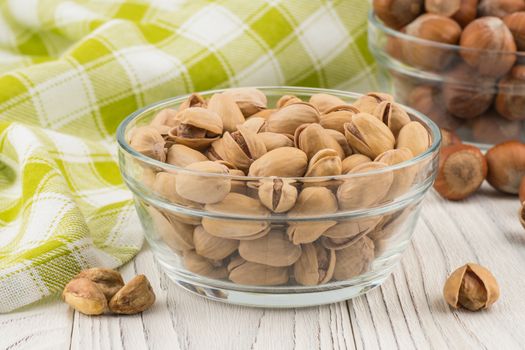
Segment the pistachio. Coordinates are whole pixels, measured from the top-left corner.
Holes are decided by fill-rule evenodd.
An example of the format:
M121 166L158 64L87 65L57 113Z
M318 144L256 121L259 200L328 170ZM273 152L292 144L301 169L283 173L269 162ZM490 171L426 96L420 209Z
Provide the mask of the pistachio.
M294 134L296 129L301 125L307 123L318 123L320 119L319 111L312 105L304 102L294 103L286 106L280 109L271 115L267 122L266 131L287 134Z
M409 149L412 153L414 157L426 151L430 147L432 140L429 133L423 125L418 122L414 121L405 125L400 131L397 139L396 148L401 148L405 147Z
M345 158L346 157L351 156L353 152L347 141L347 140L344 134L338 131L331 129L325 129L325 132L329 135L333 137L339 144L344 153Z
M206 258L213 260L220 260L229 256L239 248L239 241L216 237L210 234L201 226L196 226L193 232L193 240L196 253Z
M268 152L251 164L248 175L258 177L272 176L291 177L299 177L303 176L306 170L308 160L306 154L299 149L292 147L281 147Z
M297 282L302 285L316 285L329 282L332 278L336 263L336 255L334 251L327 249L316 243L302 244L302 253L298 261L294 265L294 277Z
M289 135L269 132L262 132L258 134L259 137L265 145L266 149L268 152L281 147L294 147L293 136Z
M156 128L151 126L143 126L133 129L129 143L132 148L146 156L155 159L159 161L164 162L166 158L165 148L165 140Z
M241 257L248 261L275 267L286 266L291 266L298 260L301 255L301 247L290 242L286 236L285 233L279 230L271 230L268 234L258 239L246 241L241 241L239 245L239 253Z
M367 271L374 257L374 242L365 236L357 242L343 249L336 251L336 265L334 271L334 278L339 281L343 280L347 280L359 275Z
M328 94L323 93L319 93L311 96L309 102L311 104L317 108L321 113L325 113L334 107L344 105L347 103L338 97Z
M305 176L310 177L315 177L330 176L341 175L342 171L342 163L341 159L339 155L335 150L327 148L328 149L323 149L317 152L311 159Z
M355 115L354 115L351 122L345 124L345 135L350 146L355 150L373 159L383 152L394 148L395 140L394 136L388 127L372 115L365 113L360 113Z
M372 92L362 96L351 105L356 108L362 113L373 114L378 104L384 101L394 101L393 97L387 94L374 92Z
M229 161L236 167L242 170L248 170L253 161L259 158L266 153L266 146L256 133L245 127L239 126L237 131L231 133L227 132L223 135L223 139L226 158Z
M259 117L251 116L253 117L248 118L242 125L253 132L258 133L262 132L266 130L266 123L267 125L266 119Z
M219 138L211 143L211 145L205 153L207 158L213 161L222 160L227 159L226 150L224 144L225 143L223 138Z
M185 206L192 208L201 208L202 205L187 199L179 195L176 191L176 183L177 177L175 174L164 172L158 172L156 176L154 183L152 187L154 193L155 193L161 197L166 199L172 203Z
M320 150L329 148L336 151L341 160L345 155L343 150L337 141L327 133L325 129L319 124L303 124L296 129L294 136L294 140L295 146L305 152L309 160Z
M120 314L133 314L145 311L147 309L154 304L156 298L152 288L147 278L143 275L138 275L131 280L114 295L109 303L109 307L112 312Z
M181 222L150 206L147 208L151 219L153 228L163 242L173 250L178 252L193 249L194 245L192 236L193 230L193 226Z
M65 302L76 310L87 315L98 315L102 314L108 310L108 305L107 300L103 292L96 283L87 278L76 278L69 282L64 288L62 295L62 297Z
M264 109L250 116L249 119L254 119L254 118L267 120L273 113L277 111L277 109Z
M228 277L228 271L226 267L222 265L222 260L216 260L208 259L199 255L193 251L185 251L183 255L183 259L184 265L188 270L196 274L202 275L211 278L215 278L220 279Z
M180 144L174 144L168 149L166 163L177 166L184 167L190 164L194 163L209 160L202 153L184 145Z
M243 87L239 88L234 88L226 90L223 94L231 96L235 102L236 102L244 116L248 117L262 110L267 108L267 99L265 94L261 91L255 88L247 87Z
M217 93L212 96L208 102L207 109L212 111L219 115L222 120L224 130L229 132L233 132L237 130L237 125L244 123L245 119L239 107L236 103L232 96L227 94L221 93Z
M324 187L307 187L302 190L297 199L296 206L287 214L291 218L299 218L304 216L330 214L336 213L338 208L336 198L330 190ZM291 221L288 226L287 233L290 239L294 244L311 243L317 239L328 229L337 223L334 221Z
M418 165L407 165L407 166L393 171L394 180L386 197L392 199L396 198L407 192L414 181L418 171ZM413 155L409 148L402 147L397 149L387 151L379 155L375 160L375 162L380 162L390 166L402 163L413 158Z
M232 239L247 240L256 239L267 234L270 229L270 222L262 220L230 220L211 217L204 217L202 220L202 225L207 232L217 237ZM269 215L269 211L257 200L238 193L229 193L221 202L214 204L207 204L204 210L214 213L234 213L248 217L264 217Z
M150 123L149 125L156 128L162 136L167 135L171 127L174 126L175 121L177 112L174 109L166 108L157 113Z
M211 176L202 175L191 172L182 172L177 175L176 188L177 193L182 197L198 203L206 204L219 202L230 192L231 186L230 178L214 175L219 174L225 175L229 173L227 166L210 161L204 161L188 165L183 169L206 173L210 173Z
M221 117L214 112L200 107L191 107L185 109L177 115L177 124L169 132L169 138L175 142L198 150L202 150L208 147L211 143L219 138L223 131L223 125Z
M280 97L276 104L276 106L278 109L290 104L301 102L303 102L301 99L293 95L284 95Z
M388 166L380 162L371 162L358 165L347 174L357 174L344 182L340 185L337 191L337 197L340 209L345 210L351 210L361 208L366 208L374 206L380 203L388 194L394 179L393 173L389 171L367 175L366 172L371 171L378 171Z
M357 219L353 219L339 223L325 231L321 239L322 245L327 248L337 250L343 249L357 242L365 235L375 228L381 219L380 217L366 217L368 218Z
M110 300L124 285L122 277L118 271L112 269L102 268L97 267L84 270L78 274L73 278L86 278L90 280L95 283L98 287L104 294L107 300Z
M192 93L192 94L188 96L186 100L182 102L178 109L179 112L192 107L197 107L206 108L207 104L205 100L200 94L196 93Z
M326 129L330 129L340 131L338 132L344 133L344 124L352 120L352 116L361 112L354 106L350 105L338 105L326 111L325 114L322 114L320 120L320 125Z
M404 125L408 124L411 120L408 114L401 105L398 104L391 101L383 101L378 105L374 111L374 116L383 121L383 123L389 127L395 137L399 134L399 132Z
M288 211L295 205L297 197L297 188L282 179L269 179L267 180L262 180L262 184L259 186L258 191L259 198L262 204L275 213L282 213Z
M372 162L372 160L368 157L364 155L360 154L354 154L349 156L342 161L342 174L346 174L354 168L361 164Z
M264 286L279 285L287 283L289 278L287 267L275 267L257 263L245 261L242 257L239 262L237 260L230 270L229 279L235 283L246 285L257 285Z
M448 278L445 284L443 293L448 304L454 308L462 307L472 311L476 311L490 307L499 297L500 293L498 283L490 271L479 265L473 263L469 263L454 271Z

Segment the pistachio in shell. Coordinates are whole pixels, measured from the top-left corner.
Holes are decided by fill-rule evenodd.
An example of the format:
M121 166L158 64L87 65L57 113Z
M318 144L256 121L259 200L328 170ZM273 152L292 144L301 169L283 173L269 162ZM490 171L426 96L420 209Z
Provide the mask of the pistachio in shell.
M336 130L330 129L325 129L326 133L331 136L337 141L344 152L344 157L347 157L353 154L353 151L349 145L346 138L344 134Z
M173 144L168 150L167 154L166 163L177 166L182 167L198 162L209 160L206 156L200 152L184 145L180 144Z
M406 193L410 188L413 183L418 171L418 165L405 165L407 166L394 170L393 169L394 180L386 197L390 199L394 199L399 196ZM402 163L411 159L414 157L410 149L403 147L392 150L389 150L379 155L375 160L376 162L380 162L390 166Z
M258 134L259 137L265 145L266 149L268 152L275 149L282 147L294 147L293 136L289 135L269 132L262 132Z
M249 118L241 125L244 127L254 132L254 133L258 133L266 131L266 125L267 123L265 118L253 116Z
M182 223L177 221L160 211L151 206L147 207L154 230L163 242L174 251L179 252L194 249L193 240L193 226Z
M245 122L244 116L239 107L232 96L227 94L221 93L216 93L210 98L207 105L207 109L212 111L219 115L222 120L223 126L223 131L234 132L237 130L237 126Z
M193 107L197 107L206 108L207 104L206 100L199 94L197 93L193 93L188 96L184 102L182 102L178 109L178 113L186 109Z
M177 111L173 109L169 108L165 108L157 113L150 123L149 126L155 127L159 132L163 136L167 135L171 127L173 127L175 123Z
M214 161L223 160L227 159L224 138L219 138L211 143L211 145L204 153L208 159Z
M369 269L370 265L374 258L374 244L372 240L365 236L360 239L360 240L345 248L335 252L336 256L336 265L334 271L334 278L339 281L343 280L347 280L366 272Z
M317 93L319 94L314 94L309 98L309 103L316 107L321 113L325 113L334 107L344 105L347 103L337 96L323 93Z
M302 190L297 199L296 204L292 210L287 213L290 218L300 218L306 216L332 214L338 211L337 201L333 193L328 189L324 187L307 187ZM290 240L295 244L310 243L316 240L328 229L337 223L334 221L327 220L325 221L290 221L287 231Z
M340 131L338 132L344 133L344 124L352 120L352 116L361 112L355 107L350 105L340 105L332 108L326 111L325 113L321 115L320 121L320 125L326 129L330 129Z
M260 238L253 240L245 240L240 242L239 247L239 253L242 258L248 261L275 267L286 266L291 266L298 260L301 255L301 246L295 245L288 240L285 233L279 230L271 230L268 234Z
M216 113L210 110L200 107L192 107L182 110L177 116L177 124L169 131L168 138L176 143L185 145L193 149L202 150L208 147L211 143L219 138L223 131L223 125L221 117Z
M371 92L362 96L355 101L352 105L356 108L362 113L373 114L376 108L381 102L386 101L394 101L394 99L391 95L384 93L375 92Z
M241 258L234 262L234 264L230 263L228 267L230 271L229 275L229 279L235 283L239 284L248 285L270 286L275 285L281 285L287 283L289 279L288 267L276 267L247 261Z
M328 282L332 279L336 263L336 255L334 251L323 247L318 243L302 244L302 253L300 257L294 264L294 278L299 284L309 286L323 284Z
M267 108L267 99L265 94L261 91L255 88L249 87L242 87L238 88L233 88L226 90L223 94L230 96L236 102L245 118L248 117L258 112Z
M374 115L386 125L389 127L395 137L399 134L399 132L403 126L407 124L411 121L410 117L403 107L400 105L391 101L384 101L378 104L374 111Z
M216 176L217 174L226 175L230 172L225 165L210 161L204 161L191 164L183 168L191 172L181 172L177 175L176 186L176 190L179 195L184 198L199 203L205 204L221 202L231 190L231 182L229 178L221 176ZM211 175L193 173L193 171L204 173L210 173Z
M294 95L284 95L280 97L276 104L277 109L279 109L293 103L303 102L301 99Z
M162 162L166 161L165 144L166 142L160 133L155 127L149 126L140 126L142 127L137 127L132 130L130 139L129 143L132 148L146 156Z
M190 271L196 274L202 275L211 278L220 279L227 278L228 274L228 270L223 264L221 260L216 260L208 259L196 253L196 252L192 250L190 251L185 251L183 254L183 262L185 267Z
M252 163L249 169L248 176L263 177L269 176L292 177L300 177L304 175L307 168L308 160L306 154L299 149L292 147L281 147L268 152Z
M259 158L267 152L265 144L256 133L245 127L239 126L237 131L230 134L229 132L225 132L223 136L224 148L226 159L234 166L242 170L248 170L253 161Z
M113 312L119 314L135 314L144 311L153 305L156 299L153 289L145 275L137 275L120 289L111 299L109 303L109 309Z
M380 217L375 216L373 217L368 217L356 219L351 219L346 221L340 222L326 230L321 238L322 245L328 249L341 250L357 242L365 235L366 235L377 226L381 219Z
M361 164L372 162L372 159L364 155L360 154L356 153L358 154L353 154L343 159L342 164L342 174L346 174L354 168Z
M424 152L429 148L432 143L432 140L430 135L426 128L420 123L416 121L412 121L401 128L397 139L396 148L401 148L405 147L409 149L415 157Z
M304 102L290 104L280 109L271 115L267 121L266 131L294 135L297 128L301 125L307 123L318 123L320 120L320 115L318 110L311 104Z
M341 159L345 157L345 153L337 141L329 134L326 131L320 124L303 124L296 129L294 136L294 142L295 146L305 152L309 160L320 150L329 148L337 152L338 155Z
M277 178L275 179L262 180L262 182L258 189L258 195L261 202L265 207L276 213L283 213L291 209L295 205L298 193L297 188L288 181Z
M193 240L196 253L206 258L214 260L220 260L229 256L239 248L239 241L216 237L206 232L203 226L196 226L193 232Z
M328 148L319 150L311 159L309 163L307 171L305 176L310 177L315 177L334 176L341 175L342 171L342 162L340 157L338 153L332 149Z
M345 129L345 135L350 146L355 150L373 159L382 153L390 149L393 149L395 144L395 138L390 129L381 121L372 115L367 113L360 113L353 116L352 121L344 125Z

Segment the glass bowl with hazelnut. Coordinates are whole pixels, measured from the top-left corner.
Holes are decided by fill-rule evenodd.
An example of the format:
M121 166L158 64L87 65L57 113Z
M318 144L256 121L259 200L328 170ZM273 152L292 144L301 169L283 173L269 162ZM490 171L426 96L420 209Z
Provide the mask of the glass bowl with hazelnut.
M355 297L379 285L387 278L408 245L414 230L422 200L435 179L441 137L438 126L419 112L396 103L391 95L379 93L363 95L334 90L292 87L259 87L210 91L172 98L149 106L134 113L121 124L117 132L121 173L131 192L148 242L157 260L169 277L182 288L211 299L237 304L264 307L297 307L330 303Z
M525 118L525 0L374 0L369 17L369 46L378 63L385 91L391 91L399 101L427 115L441 127L456 131L464 142L472 143L484 149L501 142L514 139L525 140L523 125Z

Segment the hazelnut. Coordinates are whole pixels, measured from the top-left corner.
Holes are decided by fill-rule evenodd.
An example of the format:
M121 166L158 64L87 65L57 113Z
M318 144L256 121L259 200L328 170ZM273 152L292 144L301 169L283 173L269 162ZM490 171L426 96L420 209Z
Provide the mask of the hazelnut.
M444 16L449 17L456 13L460 8L461 0L425 0L425 8L428 13L432 13Z
M414 36L418 38L445 44L457 44L461 34L461 27L453 20L447 17L434 14L424 14L406 26L405 30L406 34ZM407 40L403 43L403 56L408 63L423 69L434 70L442 70L449 64L454 57L450 50L433 46L429 43L419 41Z
M452 19L453 19L460 24L460 26L464 28L466 26L471 22L476 19L477 15L478 0L461 0L460 8L457 12L452 15Z
M474 68L482 75L497 77L505 75L512 67L516 61L516 57L515 53L517 49L512 34L502 20L496 17L483 17L475 20L465 27L461 35L460 42L461 47L471 49L479 49L477 50L461 50L460 53L467 64ZM504 51L502 53L493 51Z
M147 278L143 275L137 275L125 285L114 295L109 303L109 307L112 312L120 314L134 314L147 310L155 301L155 295L151 286Z
M479 117L478 117L471 120L469 125L472 131L473 140L479 143L492 144L496 144L506 140L519 139L522 127L520 122L516 121L510 121L501 117L494 110L490 110Z
M520 11L525 10L525 2L522 0L480 0L480 3L478 7L478 11L480 16L495 16L501 18L509 14Z
M462 142L458 135L457 135L455 131L443 128L440 129L442 139L441 146L444 147L450 146L452 145L461 144Z
M516 44L519 51L525 51L525 12L516 12L518 13L513 13L506 16L503 19L504 22L509 29L513 35Z
M63 290L62 297L65 302L76 310L87 315L100 315L107 311L108 307L107 300L103 292L96 283L87 278L75 278L66 285Z
M525 174L525 145L517 141L508 141L494 146L486 153L486 157L488 168L487 180L491 186L500 191L512 194L518 194L519 186L522 178Z
M373 0L373 8L376 14L386 25L395 29L399 29L409 23L422 13L424 5L423 0Z
M483 155L479 149L473 146L460 144L442 147L440 154L439 169L434 187L441 196L450 200L460 200L466 198L477 190L483 182L487 174L487 164Z
M519 188L519 199L521 203L525 202L525 177L521 180Z
M490 307L499 297L500 293L498 283L490 271L479 265L473 263L469 263L454 271L448 278L445 284L443 293L446 301L451 307L456 308L462 307L471 311L476 311Z
M470 119L480 115L486 111L491 106L494 96L494 80L490 78L481 77L477 72L465 64L459 64L446 75L442 90L444 103L447 110L453 115L459 118Z
M495 107L499 114L510 120L525 120L525 65L516 65L511 71L509 75L500 80L498 87L498 94L495 103Z

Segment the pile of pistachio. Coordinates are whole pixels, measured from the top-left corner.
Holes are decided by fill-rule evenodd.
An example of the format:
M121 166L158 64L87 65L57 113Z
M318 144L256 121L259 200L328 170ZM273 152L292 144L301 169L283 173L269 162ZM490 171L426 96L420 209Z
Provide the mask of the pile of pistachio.
M176 109L165 109L156 114L149 125L135 127L129 134L130 145L144 155L178 167L159 169L149 166L143 168L143 183L157 195L180 206L211 212L256 218L248 221L204 216L191 216L145 205L158 238L182 256L187 270L212 278L228 279L238 284L257 285L277 285L295 282L304 285L315 285L334 280L345 280L366 272L380 245L404 220L410 208L387 215L342 221L329 220L299 221L293 218L329 215L338 212L373 207L392 200L409 190L417 175L418 167L407 167L398 172L390 171L344 180L337 175L363 173L380 169L409 160L427 150L432 141L426 127L410 118L402 106L394 102L392 96L381 93L369 93L350 104L333 95L315 94L306 101L291 95L280 96L274 107L269 107L265 94L256 88L237 88L214 94L208 100L194 93ZM276 221L260 219L273 215L293 219Z

